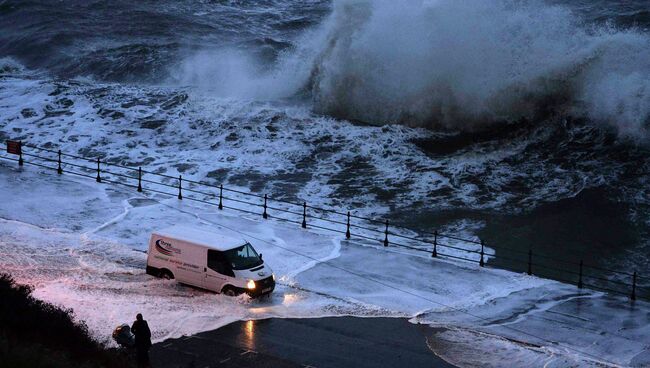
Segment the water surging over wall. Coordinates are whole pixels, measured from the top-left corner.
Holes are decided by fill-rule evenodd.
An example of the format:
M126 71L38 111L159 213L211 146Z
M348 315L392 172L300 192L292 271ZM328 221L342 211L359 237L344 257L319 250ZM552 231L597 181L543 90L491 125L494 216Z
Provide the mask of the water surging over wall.
M487 2L478 0L402 1L353 1L337 1L327 29L327 41L314 70L312 88L317 109L332 115L372 122L404 122L417 125L439 125L456 129L497 120L529 117L541 108L567 108L571 113L585 115L594 120L614 123L624 135L644 133L650 112L650 37L645 34L602 29L589 30L575 21L575 16L563 8L545 6L536 2L502 0Z
M317 112L342 118L379 124L394 123L458 130L473 130L498 121L537 117L540 112L570 114L613 125L623 136L646 136L650 119L650 36L639 31L590 26L566 8L531 0L500 0L487 2L480 0L335 0L331 14L320 27L299 39L296 47L282 56L273 70L261 73L258 68L250 68L250 60L231 51L225 58L222 51L209 57L202 55L186 60L184 82L198 81L220 85L221 93L247 97L285 97L305 90L310 94ZM208 74L219 75L221 79L205 78ZM232 62L233 54L244 62ZM205 67L218 58L221 62Z

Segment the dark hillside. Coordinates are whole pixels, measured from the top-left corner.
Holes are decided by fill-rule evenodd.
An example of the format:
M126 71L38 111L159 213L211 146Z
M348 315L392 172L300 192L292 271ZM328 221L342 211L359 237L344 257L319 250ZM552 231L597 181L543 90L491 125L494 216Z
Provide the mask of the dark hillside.
M63 368L72 367L131 367L128 356L121 352L108 349L92 339L84 323L74 323L72 310L65 310L34 298L30 286L16 284L9 274L0 274L0 368L41 367Z

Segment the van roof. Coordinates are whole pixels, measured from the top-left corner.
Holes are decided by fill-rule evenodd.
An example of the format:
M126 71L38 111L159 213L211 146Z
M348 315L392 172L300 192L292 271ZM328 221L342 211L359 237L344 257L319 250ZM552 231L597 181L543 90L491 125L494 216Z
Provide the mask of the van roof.
M245 239L228 237L215 232L190 227L182 226L172 226L154 232L154 234L178 240L186 241L204 246L213 249L224 251L229 250L243 245L246 243Z

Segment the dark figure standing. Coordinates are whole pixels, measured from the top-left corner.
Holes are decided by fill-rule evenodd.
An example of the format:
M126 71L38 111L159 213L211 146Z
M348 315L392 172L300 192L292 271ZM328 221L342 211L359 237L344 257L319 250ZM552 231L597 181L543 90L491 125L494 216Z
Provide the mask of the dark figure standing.
M143 318L141 314L137 314L136 319L131 328L131 332L135 335L135 344L137 360L138 367L150 367L149 358L149 350L151 346L151 333L149 327L147 323Z

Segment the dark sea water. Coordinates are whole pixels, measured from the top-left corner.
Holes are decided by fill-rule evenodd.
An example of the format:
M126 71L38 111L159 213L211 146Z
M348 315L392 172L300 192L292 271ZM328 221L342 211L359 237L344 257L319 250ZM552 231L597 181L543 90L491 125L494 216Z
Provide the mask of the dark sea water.
M361 1L234 1L182 0L142 1L88 1L0 0L0 139L15 138L85 154L99 154L122 164L142 164L168 174L177 174L337 208L352 207L367 215L389 215L404 224L455 231L519 249L533 249L545 255L586 260L617 269L648 271L650 236L648 131L650 124L650 5L647 1L561 0L537 1Z

